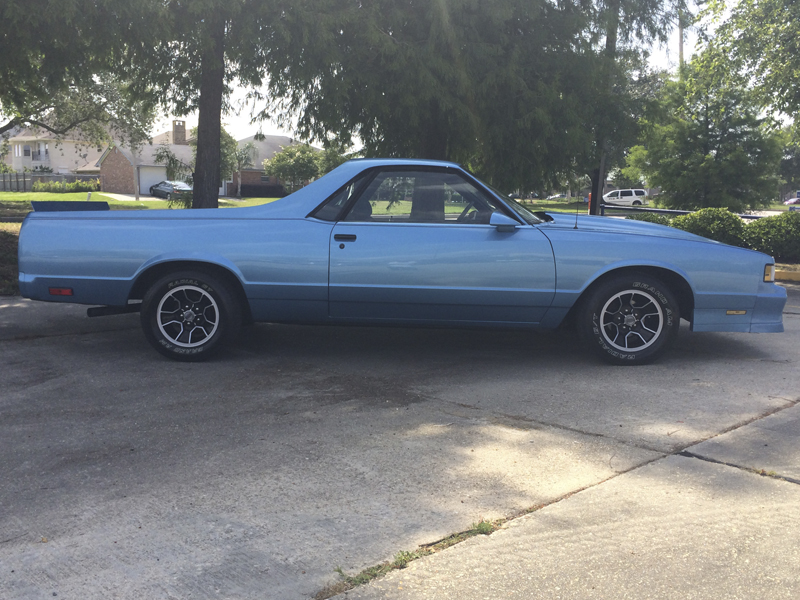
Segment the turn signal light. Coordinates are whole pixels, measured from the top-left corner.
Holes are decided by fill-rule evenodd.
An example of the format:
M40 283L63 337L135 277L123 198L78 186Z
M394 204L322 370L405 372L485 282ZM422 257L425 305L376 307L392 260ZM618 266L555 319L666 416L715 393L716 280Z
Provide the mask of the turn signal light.
M73 296L73 288L61 288L49 287L49 294L55 296Z
M775 282L775 264L769 264L765 266L764 277L764 282Z

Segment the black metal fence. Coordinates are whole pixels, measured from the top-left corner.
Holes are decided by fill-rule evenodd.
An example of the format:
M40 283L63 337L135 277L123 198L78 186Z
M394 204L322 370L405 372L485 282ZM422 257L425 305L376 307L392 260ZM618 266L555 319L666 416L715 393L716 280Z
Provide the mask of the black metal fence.
M648 213L662 214L672 216L678 216L692 213L697 211L690 211L633 207L628 207L609 204L600 204L599 208L601 216L606 216L606 210L615 212ZM739 214L738 216L743 219L761 219L760 215Z

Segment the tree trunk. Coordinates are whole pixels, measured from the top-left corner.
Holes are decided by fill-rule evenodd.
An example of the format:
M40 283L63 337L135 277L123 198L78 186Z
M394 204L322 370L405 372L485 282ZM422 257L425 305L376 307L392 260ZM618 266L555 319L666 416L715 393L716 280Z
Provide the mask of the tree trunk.
M208 39L201 56L201 77L198 119L197 151L193 185L193 195L192 208L217 208L219 195L221 151L220 147L222 98L224 89L224 57L225 19L214 13L206 22Z
M444 127L442 121L443 117L439 107L435 101L431 101L429 117L427 125L422 133L420 152L419 158L435 160L449 160L446 127Z
M599 131L596 140L600 167L592 172L592 200L590 204L590 214L595 215L599 214L599 205L602 201L605 179L605 163L607 151L607 137L604 131ZM606 10L606 36L605 57L609 65L616 61L616 54L620 14L620 0L610 0Z

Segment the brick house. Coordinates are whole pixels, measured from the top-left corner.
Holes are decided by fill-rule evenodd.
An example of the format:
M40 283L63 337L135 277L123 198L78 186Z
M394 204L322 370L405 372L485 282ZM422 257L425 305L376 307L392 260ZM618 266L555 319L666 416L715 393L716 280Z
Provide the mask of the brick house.
M150 187L167 179L166 166L155 161L155 154L161 146L166 145L177 158L187 165L191 165L193 161L192 150L188 143L184 121L173 121L172 130L153 137L150 144L144 145L136 155L129 149L122 146L112 145L105 150L97 162L102 179L102 191L110 193L135 194L136 183L138 185L140 194L148 196Z
M270 197L286 195L286 192L276 177L270 177L264 174L263 165L264 160L268 160L287 146L299 144L298 140L285 136L251 136L237 142L240 148L249 143L253 144L255 148L253 159L254 167L242 170L242 195L249 197ZM227 193L232 196L236 195L238 187L238 172L234 172L232 181L227 183Z

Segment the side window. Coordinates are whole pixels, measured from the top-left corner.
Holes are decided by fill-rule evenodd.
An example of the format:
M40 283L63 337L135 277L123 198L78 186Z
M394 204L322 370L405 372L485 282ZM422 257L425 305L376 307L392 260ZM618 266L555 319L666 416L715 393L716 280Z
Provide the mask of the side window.
M610 198L614 199L619 197L619 191L614 191L610 193L609 198Z
M351 221L428 223L455 224L488 224L493 211L498 210L495 200L455 173L435 171L401 171L393 170L379 173L363 192L344 220Z
M635 190L635 195L638 196L644 196L645 194L644 190Z
M622 190L621 192L621 196L624 197L631 197L633 194L632 190Z
M339 190L332 196L319 208L311 215L317 218L326 221L334 221L339 218L344 208L355 193L357 193L362 183L368 176L368 174L362 174Z

